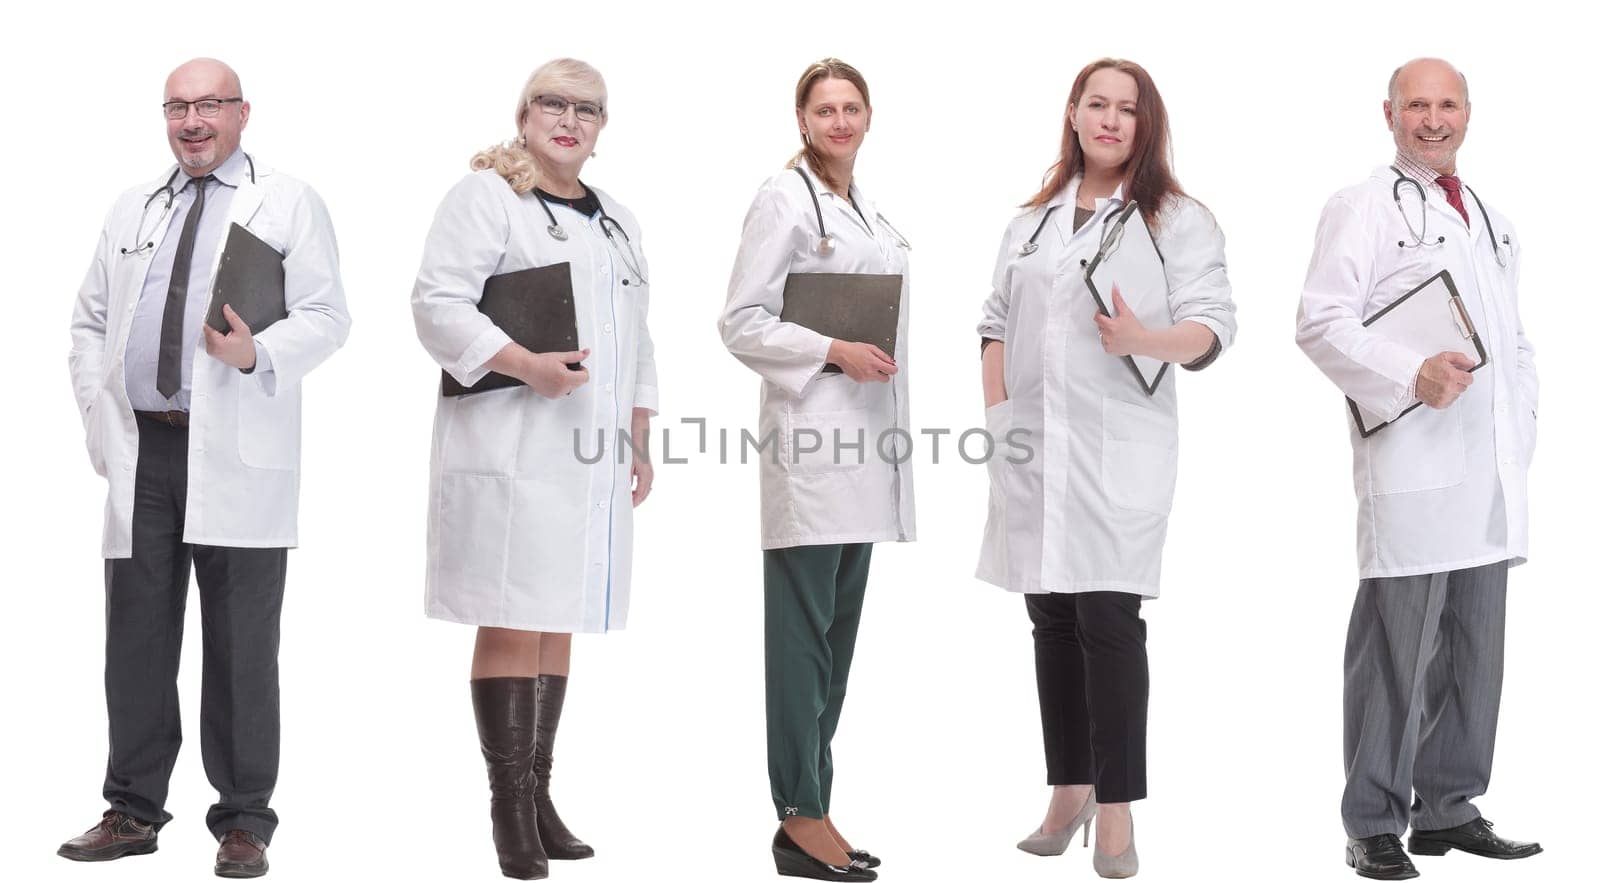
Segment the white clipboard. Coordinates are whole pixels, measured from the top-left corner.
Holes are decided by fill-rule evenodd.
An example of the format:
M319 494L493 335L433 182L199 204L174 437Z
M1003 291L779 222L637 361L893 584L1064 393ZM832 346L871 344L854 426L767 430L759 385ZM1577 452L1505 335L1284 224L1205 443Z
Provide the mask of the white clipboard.
M1475 371L1488 363L1488 355L1474 327L1448 271L1443 269L1365 321L1363 325L1424 357L1448 351L1462 352L1470 356L1476 353L1477 363L1468 371ZM1423 404L1416 399L1392 420L1387 421L1347 398L1347 402L1361 437L1366 438Z
M1130 200L1106 221L1100 247L1093 258L1082 263L1086 283L1103 315L1113 316L1111 292L1114 284L1136 317L1145 328L1164 329L1173 326L1163 259L1139 211L1136 201ZM1158 359L1140 355L1123 357L1144 393L1152 397L1170 365Z

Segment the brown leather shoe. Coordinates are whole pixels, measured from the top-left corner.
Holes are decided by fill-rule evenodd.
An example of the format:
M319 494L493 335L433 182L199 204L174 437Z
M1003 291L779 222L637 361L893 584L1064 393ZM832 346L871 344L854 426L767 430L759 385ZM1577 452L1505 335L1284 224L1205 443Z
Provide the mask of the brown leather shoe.
M141 821L120 811L107 810L99 823L81 835L66 842L59 847L57 854L73 861L108 861L126 856L153 853L157 848L157 833L155 825Z
M227 832L220 842L214 869L216 876L228 878L249 878L260 877L268 872L268 864L265 854L267 846L264 841L252 833L243 830L235 829Z

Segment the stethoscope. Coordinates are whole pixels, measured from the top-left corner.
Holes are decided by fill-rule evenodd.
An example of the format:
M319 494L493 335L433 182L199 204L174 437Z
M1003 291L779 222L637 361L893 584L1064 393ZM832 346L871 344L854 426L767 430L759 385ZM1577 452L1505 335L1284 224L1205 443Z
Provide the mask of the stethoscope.
M1391 165L1391 169L1397 176L1392 187L1392 197L1414 242L1409 244L1403 239L1396 244L1401 248L1411 247L1420 249L1426 246L1437 246L1445 243L1445 237L1441 235L1431 242L1427 242L1427 192L1419 181L1401 172L1397 166ZM1471 187L1463 182L1462 186L1472 196L1485 225L1485 231L1489 237L1497 264L1502 268L1508 267L1508 259L1501 251L1503 245L1508 252L1511 244L1508 236L1502 237L1496 235L1484 204ZM1415 228L1406 213L1400 195L1402 185L1410 185L1416 192L1422 205L1422 226L1420 232Z
M164 184L148 196L142 209L139 225L136 229L133 248L119 248L122 255L141 255L154 249L153 236L173 210L177 191L173 186L182 170L181 166L175 168ZM157 198L164 196L164 206L155 223L146 235L145 226L151 206ZM251 184L256 184L256 175L253 159L245 152Z
M813 204L820 235L818 253L823 256L829 256L834 252L836 244L835 236L827 232L820 206L820 201L815 187L809 176L798 165L792 169L799 175L805 184ZM876 213L877 219L896 239L901 247L910 250L911 246L906 238L880 213ZM852 192L847 198L864 223L871 229Z
M600 205L598 225L639 285L647 285L648 281L641 271L642 264L631 243L631 239L622 225L607 213L603 202L596 198ZM550 221L546 232L557 242L566 242L569 238L568 234L557 221L548 203L538 191L533 192ZM630 285L630 279L625 278L621 281L625 285ZM621 234L621 242L616 237L617 233Z
M1123 228L1137 206L1136 202L1128 201L1115 212L1108 214L1102 223L1103 231L1101 245L1094 264L1115 250L1121 239ZM1030 237L1018 250L1018 258L1026 258L1039 250L1038 239L1053 214L1062 204L1057 204L1047 207L1042 218ZM1082 260L1079 265L1088 266L1092 261Z

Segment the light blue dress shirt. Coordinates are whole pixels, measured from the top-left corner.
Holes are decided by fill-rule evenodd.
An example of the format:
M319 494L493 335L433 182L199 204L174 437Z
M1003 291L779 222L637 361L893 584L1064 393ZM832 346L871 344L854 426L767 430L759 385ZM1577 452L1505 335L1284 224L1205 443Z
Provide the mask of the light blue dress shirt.
M216 180L208 184L204 209L196 231L183 325L180 389L169 400L156 389L161 331L175 253L186 216L195 202L196 191L189 175L180 175L173 187L180 187L168 223L168 231L154 255L130 327L124 366L124 378L130 403L135 411L189 411L193 359L203 340L201 329L209 303L212 280L210 265L225 232L232 199L241 183L249 178L249 166L242 150L237 150L211 173ZM270 361L264 349L257 342L255 374L271 373Z

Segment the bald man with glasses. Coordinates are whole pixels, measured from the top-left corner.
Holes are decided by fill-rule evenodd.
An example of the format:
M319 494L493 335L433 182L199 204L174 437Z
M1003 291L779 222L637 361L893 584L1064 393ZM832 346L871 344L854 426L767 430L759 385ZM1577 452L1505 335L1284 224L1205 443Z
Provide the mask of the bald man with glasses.
M288 548L297 544L301 379L342 345L350 330L331 223L321 199L306 185L262 164L238 146L251 112L236 73L220 60L195 58L168 77L161 106L176 166L118 198L107 218L72 314L69 366L91 464L109 483L102 544L106 595L105 693L109 720L109 753L102 795L110 805L97 825L61 846L57 854L76 861L103 861L156 851L158 831L172 818L164 806L181 739L177 680L190 568L198 582L203 642L200 744L206 774L219 795L205 819L219 846L214 871L224 877L257 877L267 872L266 850L279 819L268 805L276 783L279 752L278 645ZM282 290L282 318L245 321L216 281L224 263L249 289ZM212 307L221 307L222 323L206 322Z

